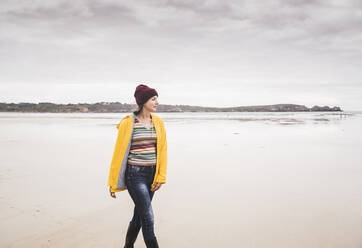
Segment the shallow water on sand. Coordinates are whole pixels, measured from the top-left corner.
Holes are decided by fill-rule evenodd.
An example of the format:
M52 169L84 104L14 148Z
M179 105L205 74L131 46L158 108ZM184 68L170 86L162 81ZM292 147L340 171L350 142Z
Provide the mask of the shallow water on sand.
M213 113L155 113L163 119L166 127L168 148L168 167L167 182L155 195L153 202L156 235L164 247L310 247L362 247L362 217L362 132L362 112L237 113L233 112ZM117 193L117 200L109 197L107 185L109 168L117 133L116 125L127 113L96 114L0 113L0 230L2 247L41 247L53 242L51 247L63 247L71 245L75 247L120 247L127 225L133 210L133 205L127 191ZM135 247L144 247L141 233ZM82 232L74 232L77 224L82 224ZM85 240L84 235L93 237Z

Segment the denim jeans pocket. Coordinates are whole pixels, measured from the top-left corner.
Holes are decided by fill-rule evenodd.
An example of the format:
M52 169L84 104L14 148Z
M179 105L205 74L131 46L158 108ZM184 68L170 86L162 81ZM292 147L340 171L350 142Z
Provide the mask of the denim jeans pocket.
M143 177L152 177L152 174L154 174L155 169L151 167L147 166L130 166L127 168L129 176L132 177L138 176Z
M136 175L141 173L142 169L141 167L137 166L128 166L127 169L127 177L130 178L134 177Z
M137 173L141 171L142 169L142 167L138 166L129 166L129 168L130 172L135 173Z

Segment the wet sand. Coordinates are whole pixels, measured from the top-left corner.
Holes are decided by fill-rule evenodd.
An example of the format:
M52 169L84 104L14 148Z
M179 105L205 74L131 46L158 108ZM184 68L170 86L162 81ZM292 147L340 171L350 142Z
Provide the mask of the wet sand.
M362 137L359 131L362 121L361 115L341 116L332 114L320 115L251 114L239 116L233 113L183 114L159 114L165 120L168 142L168 180L155 195L152 202L155 216L155 231L161 247L294 247L299 248L312 247L362 247L362 172L361 163ZM116 132L115 124L125 114L19 114L0 113L0 145L1 149L0 166L0 247L122 247L128 223L132 216L133 204L127 191L117 193L117 199L110 198L106 185ZM135 247L145 247L141 231Z

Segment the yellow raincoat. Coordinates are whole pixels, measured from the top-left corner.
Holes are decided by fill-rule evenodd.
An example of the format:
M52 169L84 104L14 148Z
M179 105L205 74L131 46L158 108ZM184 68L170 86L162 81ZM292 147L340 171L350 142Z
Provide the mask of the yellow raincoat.
M111 188L111 192L116 192L123 191L127 189L125 175L127 164L129 151L131 146L134 122L135 117L133 113L124 117L117 126L118 134L115 146L111 163L109 175L108 184ZM156 132L157 136L157 140L156 171L153 182L151 188L156 182L161 183L166 183L167 163L167 144L165 127L163 122L161 118L151 112L152 122L155 127Z

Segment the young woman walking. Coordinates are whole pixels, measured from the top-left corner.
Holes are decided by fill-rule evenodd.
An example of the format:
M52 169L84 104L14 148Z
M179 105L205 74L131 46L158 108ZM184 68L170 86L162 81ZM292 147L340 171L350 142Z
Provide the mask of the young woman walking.
M151 203L154 193L166 182L167 162L167 146L165 126L161 118L153 113L156 109L158 105L158 94L156 90L140 83L136 88L134 95L138 106L138 110L124 117L117 126L118 130L118 134L110 169L108 184L111 197L116 198L115 192L123 191L127 189L135 205L132 219L129 223L125 241L125 248L133 248L140 229L142 227L143 238L147 247L159 247L154 231L154 215Z

